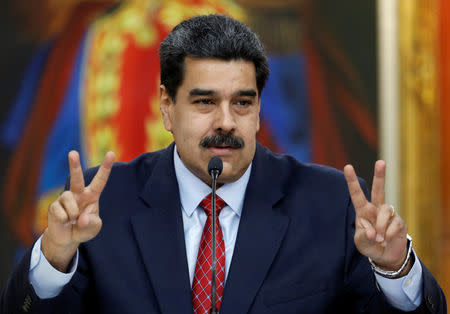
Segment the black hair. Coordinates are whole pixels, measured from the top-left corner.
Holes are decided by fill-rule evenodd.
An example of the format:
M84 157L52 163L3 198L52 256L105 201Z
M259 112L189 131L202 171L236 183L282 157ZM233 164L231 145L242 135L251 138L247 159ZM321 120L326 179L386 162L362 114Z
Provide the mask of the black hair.
M169 96L175 101L178 88L182 84L184 76L184 61L186 57L201 58L213 58L227 60L238 60L240 59L253 62L255 66L257 87L259 98L266 82L269 74L268 64L266 54L263 46L257 35L250 30L246 25L230 17L223 15L213 14L198 16L185 20L173 28L167 37L161 42L159 50L161 73L161 84L164 85Z

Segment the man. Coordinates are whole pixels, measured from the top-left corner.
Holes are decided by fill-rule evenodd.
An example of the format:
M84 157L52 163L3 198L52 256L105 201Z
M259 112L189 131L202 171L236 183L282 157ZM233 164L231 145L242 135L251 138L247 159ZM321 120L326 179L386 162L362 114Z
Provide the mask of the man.
M219 179L218 199L220 224L216 233L218 257L217 268L217 309L224 313L396 313L402 310L420 313L445 313L445 297L433 277L411 250L406 224L384 200L384 161L376 162L371 202L367 201L352 166L344 168L346 182L341 172L321 166L303 164L288 156L274 154L256 143L255 136L259 128L260 95L268 74L267 62L263 48L257 37L243 24L226 16L210 15L192 18L177 25L160 46L161 70L161 109L165 128L173 133L175 143L164 150L143 155L131 162L114 164L114 153L108 153L99 169L90 169L83 176L77 152L69 152L70 186L49 208L48 227L14 272L2 296L1 313L209 313L211 283L209 257L211 253L210 224L210 177L206 168L211 157L218 156L223 160L223 171Z

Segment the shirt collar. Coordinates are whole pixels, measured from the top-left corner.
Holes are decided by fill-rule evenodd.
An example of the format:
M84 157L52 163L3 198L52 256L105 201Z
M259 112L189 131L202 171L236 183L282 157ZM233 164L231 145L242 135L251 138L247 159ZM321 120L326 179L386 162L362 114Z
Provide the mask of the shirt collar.
M179 187L181 204L183 209L188 216L191 216L200 203L207 195L211 193L211 187L204 183L187 168L179 157L176 146L175 145L174 154L174 160L175 172ZM216 192L239 217L241 214L244 201L245 192L249 179L252 165L250 164L245 173L236 181L222 185Z

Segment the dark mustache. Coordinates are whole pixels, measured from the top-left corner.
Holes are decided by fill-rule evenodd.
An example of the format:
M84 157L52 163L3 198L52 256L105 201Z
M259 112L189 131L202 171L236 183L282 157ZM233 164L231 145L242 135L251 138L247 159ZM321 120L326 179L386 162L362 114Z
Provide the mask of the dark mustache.
M222 145L229 146L232 148L240 148L244 147L244 141L243 139L233 135L229 133L225 134L218 134L210 136L203 138L199 144L200 146L205 148L218 146Z

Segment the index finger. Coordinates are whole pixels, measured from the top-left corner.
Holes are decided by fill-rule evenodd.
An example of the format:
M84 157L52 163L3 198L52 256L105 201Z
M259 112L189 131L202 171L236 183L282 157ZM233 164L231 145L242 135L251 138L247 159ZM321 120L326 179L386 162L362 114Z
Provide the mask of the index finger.
M89 186L90 189L94 192L100 194L103 190L106 184L110 174L115 158L115 154L111 151L106 154L104 159L96 174L92 180Z
M81 165L80 163L80 159L79 155L77 151L73 150L69 152L68 157L69 162L70 180L70 191L74 193L80 193L84 191L85 185L84 178Z
M346 165L344 168L344 174L347 182L350 195L354 206L356 211L357 211L365 206L368 202L362 190L360 185L353 167L350 165Z

